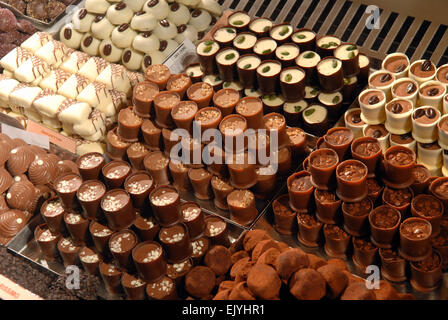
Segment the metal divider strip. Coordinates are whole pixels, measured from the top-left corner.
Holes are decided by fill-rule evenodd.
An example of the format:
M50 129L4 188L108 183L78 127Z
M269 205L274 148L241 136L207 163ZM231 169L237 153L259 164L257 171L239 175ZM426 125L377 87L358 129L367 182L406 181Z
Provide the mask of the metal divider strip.
M409 59L413 61L422 58L427 49L429 45L429 44L434 37L439 25L435 23L431 23L423 36L414 53Z
M342 0L337 0L333 7L326 18L319 31L319 34L325 35L331 27L335 19L341 10L343 6L346 1Z

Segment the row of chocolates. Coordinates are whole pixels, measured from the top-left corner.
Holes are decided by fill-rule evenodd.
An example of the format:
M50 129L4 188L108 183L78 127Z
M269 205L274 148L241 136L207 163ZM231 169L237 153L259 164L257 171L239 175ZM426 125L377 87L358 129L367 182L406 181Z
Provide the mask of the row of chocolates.
M82 50L91 56L99 56L112 63L120 63L130 70L136 71L140 70L144 72L150 64L161 64L186 38L196 43L216 21L222 13L222 9L216 0L202 0L195 3L178 1L152 0L117 1L95 0L86 2L85 6L74 13L72 22L64 26L60 31L60 40L70 48Z
M349 128L333 128L323 137L318 149L311 153L304 165L305 170L292 175L288 179L287 184L289 193L285 200L279 199L273 204L277 231L290 234L293 227L298 228L297 239L301 244L312 247L319 246L322 242L322 231L325 252L331 257L346 257L352 242L354 252L365 246L367 254L354 253L354 263L362 271L369 265L375 262L376 248L393 249L397 260L404 262L399 269L394 271L386 268L384 277L393 281L402 281L406 279L403 273L406 265L405 260L410 262L412 272L411 283L418 291L434 291L441 283L442 265L446 265L446 231L441 232L442 218L445 212L446 204L445 186L447 182L443 178L435 179L430 185L430 174L428 169L421 165L417 165L415 153L410 149L400 146L389 148L383 156L381 145L375 138L363 137L355 139ZM388 274L395 272L389 279ZM433 252L432 246L438 249ZM396 275L402 272L400 278Z
M401 53L392 53L385 58L382 65L383 69L372 74L369 79L369 89L364 90L359 97L360 112L354 112L356 123L346 119L346 125L353 130L356 136L366 135L366 126L377 128L372 132L381 142L384 151L391 145L404 145L417 153L418 157L417 161L428 167L433 175L446 175L448 171L443 168L443 154L448 142L445 110L448 105L447 89L448 85L448 65L444 65L437 68L430 60L420 60L410 63L408 57ZM348 117L354 119L353 115Z

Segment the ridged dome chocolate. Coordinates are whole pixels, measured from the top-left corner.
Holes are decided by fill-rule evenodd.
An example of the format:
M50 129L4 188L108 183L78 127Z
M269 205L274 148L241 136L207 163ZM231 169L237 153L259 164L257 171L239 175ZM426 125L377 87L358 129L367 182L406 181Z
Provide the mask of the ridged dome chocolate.
M35 185L51 185L58 173L55 161L51 159L47 156L34 160L29 167L28 172L28 176L31 182Z
M13 148L16 148L20 146L28 146L28 144L23 140L19 138L16 138L11 140L11 145L12 143Z
M15 148L10 151L9 156L7 163L7 168L10 173L14 176L24 173L27 171L30 165L35 159L35 155L31 149L27 146L20 146Z
M33 145L29 145L29 148L33 151L36 156L43 156L47 154L46 150L38 146Z
M0 166L3 166L7 161L9 157L9 154L12 148L12 147L11 143L6 140L0 140L0 151L1 149L0 156Z
M38 199L37 190L31 182L27 181L15 182L11 187L10 187L6 196L7 203L10 208L29 212L33 214L36 208Z
M11 238L15 236L26 224L28 220L28 216L22 211L18 210L8 210L1 214L0 215L0 236L7 238Z
M76 163L70 160L62 160L57 163L58 173L57 177L67 173L74 173L79 175L80 174L77 166Z
M9 210L9 208L6 202L5 197L4 195L0 195L0 214L7 210Z
M11 142L12 140L9 136L3 133L0 133L0 141L4 141Z
M3 193L9 189L10 187L14 182L13 178L5 168L1 167L0 168L0 194Z

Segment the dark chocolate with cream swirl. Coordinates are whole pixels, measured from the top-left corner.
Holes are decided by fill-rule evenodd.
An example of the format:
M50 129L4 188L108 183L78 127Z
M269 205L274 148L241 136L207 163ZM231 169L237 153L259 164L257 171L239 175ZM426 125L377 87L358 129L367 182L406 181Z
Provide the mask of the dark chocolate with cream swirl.
M10 173L14 176L27 172L30 165L35 159L35 155L33 151L27 146L20 146L15 148L10 151L9 156L7 163L7 168Z

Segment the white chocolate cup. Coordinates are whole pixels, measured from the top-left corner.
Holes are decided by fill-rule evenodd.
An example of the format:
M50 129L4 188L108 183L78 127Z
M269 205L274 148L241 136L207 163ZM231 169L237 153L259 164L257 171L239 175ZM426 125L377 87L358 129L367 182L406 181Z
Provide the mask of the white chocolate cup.
M390 72L386 70L378 70L380 71L373 72L369 77L368 84L369 82L369 88L373 89L377 89L382 91L385 93L387 101L388 99L389 101L392 97L391 90L392 86L396 79L393 73ZM371 81L370 80L376 75L382 73L386 73L384 72L390 73L393 79L393 81L388 85L380 87L378 87L371 85Z
M448 116L446 113L444 116L443 115L437 125L438 133L438 142L441 147L448 150L448 132L441 130L440 125L444 119L448 118Z
M384 123L386 120L385 106L386 102L386 98L384 92L380 90L376 89L367 89L360 94L358 99L361 110L361 119L367 124L371 124L371 125ZM383 93L383 98L378 103L373 105L365 104L361 101L361 98L365 92L372 91L372 90L377 91Z
M447 114L448 112L448 94L446 94L443 99L443 114Z
M443 98L447 91L446 87L443 82L432 80L427 82L426 82L421 85L419 91L419 102L421 105L428 106L432 106L436 108L440 111L443 112ZM438 85L442 86L444 91L439 95L433 97L429 96L422 95L420 91L423 88L430 85Z
M417 153L418 155L417 162L429 167L441 168L443 163L442 160L442 156L443 150L444 149L440 148L434 150L428 149L423 148L420 142L417 145Z
M409 70L409 76L410 78L415 80L420 84L421 84L427 81L432 80L435 78L436 73L434 73L434 75L430 77L422 78L415 75L411 72L412 66L420 62L424 62L425 60L421 59L423 60L418 60L412 63Z
M440 120L440 111L436 110L439 114L439 119L435 122L428 124L424 124L420 123L413 118L413 115L412 118L412 122L413 126L412 135L414 139L418 142L423 143L432 143L436 141L437 141L438 135L438 127L437 125ZM422 106L422 107L415 109L414 108L414 112L419 109L427 107L428 106Z
M408 76L408 74L410 67L410 63L409 59L406 54L398 52L396 53L392 53L386 56L382 63L382 69L391 72L395 77L397 79L403 78ZM393 72L390 71L385 68L385 63L389 58L393 58L394 57L402 57L406 58L408 64L406 69L401 72L397 73Z
M387 105L392 104L398 102L403 99L393 99L387 104L385 109L386 115L386 121L385 126L387 130L391 133L400 135L412 131L412 121L411 117L413 110L413 108L408 111L409 112L396 114L388 110Z
M401 144L397 143L392 140L392 135L390 135L390 139L389 140L391 148L393 146L401 146L406 147L410 149L415 152L418 150L416 150L417 146L417 143L414 139L412 142L405 144Z
M353 112L353 110L362 110L359 108L355 108L357 109L349 109L345 112L344 117L345 126L350 129L353 133L354 137L354 139L359 138L364 136L363 131L364 127L366 126L365 124L361 125L354 125L349 122L346 121L346 118L349 113Z
M379 138L377 138L377 139L380 144L382 151L383 154L389 149L390 145L390 141L389 143L390 138L390 134L389 132L386 136ZM365 136L367 137L366 133L367 125L365 125L363 129L363 136Z
M392 85L391 93L393 98L397 98L404 99L408 100L412 102L415 107L416 105L420 87L418 82L413 79L404 77L406 78L401 78L396 80ZM393 89L395 85L405 81L411 81L415 84L417 89L415 91L412 95L408 96L400 96L395 93Z

